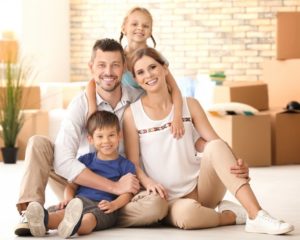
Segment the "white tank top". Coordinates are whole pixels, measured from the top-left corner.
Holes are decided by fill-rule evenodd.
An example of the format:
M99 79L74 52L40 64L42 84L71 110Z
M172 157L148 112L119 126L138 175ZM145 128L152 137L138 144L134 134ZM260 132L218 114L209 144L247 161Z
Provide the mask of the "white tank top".
M170 130L170 126L173 119L174 111L174 105L168 116L161 120L151 120L144 111L142 104L141 99L130 105L135 123L138 131L140 143L140 159L146 173L150 177L155 181L163 185L168 192L169 200L182 197L191 192L196 187L198 179L200 166L200 160L196 156L196 151L194 145L194 134L195 130L191 118L187 103L186 98L183 98L183 121L185 129L185 133L183 137L178 140L173 137Z

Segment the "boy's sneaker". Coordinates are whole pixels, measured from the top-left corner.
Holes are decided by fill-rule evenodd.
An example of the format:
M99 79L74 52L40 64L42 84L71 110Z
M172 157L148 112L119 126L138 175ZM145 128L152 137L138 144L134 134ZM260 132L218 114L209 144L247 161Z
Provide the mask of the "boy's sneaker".
M222 200L218 207L218 212L229 211L233 212L236 216L236 223L237 225L241 225L246 223L247 215L247 214L244 208L241 206L233 202L226 200Z
M80 226L83 214L83 205L82 201L78 198L73 198L68 204L65 209L64 217L58 227L58 232L59 236L63 238L67 238L76 234Z
M17 225L15 229L15 232L14 233L18 236L32 236L32 235L29 228L28 221L25 215L25 211L22 211L21 216L20 222Z
M46 227L48 223L48 213L43 207L40 203L36 202L31 202L28 206L25 213L26 218L27 218L30 231L33 236L40 237L45 236L46 232Z
M290 232L294 230L294 226L290 224L280 220L276 219L268 214L265 210L260 210L257 214L256 218L252 220L248 218L246 223L246 227L245 228L246 232L259 233L273 234L275 235L284 234Z

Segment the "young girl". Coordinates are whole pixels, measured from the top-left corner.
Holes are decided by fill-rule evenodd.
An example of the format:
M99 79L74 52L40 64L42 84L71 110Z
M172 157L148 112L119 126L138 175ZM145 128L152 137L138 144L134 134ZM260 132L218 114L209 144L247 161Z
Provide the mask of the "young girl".
M147 40L151 38L155 47L156 43L154 38L152 34L152 27L153 21L152 17L150 13L147 9L139 7L134 7L129 11L124 19L121 29L120 44L124 36L126 37L127 41L127 47L126 45L125 50L127 65L127 69L130 69L130 64L129 59L132 54L137 50L142 48L147 47ZM173 120L171 124L171 131L175 138L180 138L184 133L184 127L181 116L182 114L182 97L179 89L174 78L170 73L167 78L168 88L171 94L174 105L174 115ZM94 80L90 80L88 84L87 89L87 95L89 106L89 115L97 110L96 105L96 99L95 84ZM128 85L135 88L140 88L133 78L131 72L127 70L123 75L122 82L123 84Z

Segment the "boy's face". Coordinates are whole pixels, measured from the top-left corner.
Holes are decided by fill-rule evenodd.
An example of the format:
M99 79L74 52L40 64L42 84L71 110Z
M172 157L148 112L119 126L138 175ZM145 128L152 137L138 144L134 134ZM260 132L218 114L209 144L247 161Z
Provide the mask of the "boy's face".
M89 142L94 145L97 151L97 155L99 159L106 160L110 160L114 159L118 157L118 147L121 136L121 133L117 131L116 127L107 127L100 129L98 128L94 131L93 136L88 136Z

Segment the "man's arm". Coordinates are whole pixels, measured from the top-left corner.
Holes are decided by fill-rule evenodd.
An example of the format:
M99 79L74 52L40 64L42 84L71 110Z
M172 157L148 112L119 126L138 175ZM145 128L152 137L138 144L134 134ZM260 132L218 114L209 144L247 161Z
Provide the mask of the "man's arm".
M125 193L132 193L136 194L138 192L140 185L139 187L139 182L137 178L133 174L129 173L120 178L119 181L115 182L96 174L87 168L85 168L74 180L75 183L92 188L108 192L113 194L118 195Z

